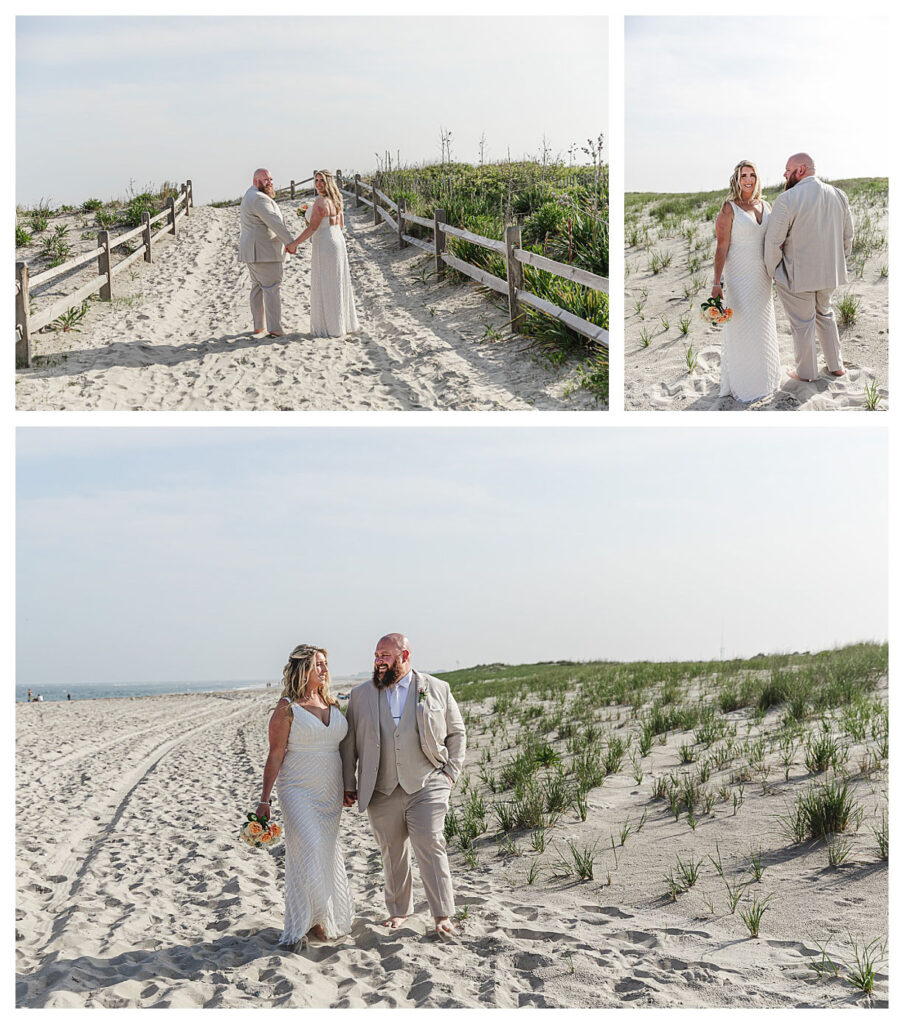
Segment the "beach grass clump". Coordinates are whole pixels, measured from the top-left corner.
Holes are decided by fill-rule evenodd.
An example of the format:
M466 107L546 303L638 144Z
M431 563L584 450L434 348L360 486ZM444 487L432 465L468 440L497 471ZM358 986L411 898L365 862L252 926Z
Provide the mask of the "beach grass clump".
M871 380L866 383L864 398L864 407L870 411L874 411L878 409L880 400L880 393L877 381Z
M816 839L839 833L845 833L860 817L860 807L848 782L835 780L810 787L806 793L798 796L794 810L780 818L781 829L791 841L797 843L810 839Z
M826 845L826 849L829 867L836 868L844 864L847 860L852 849L852 841L838 836L827 837Z
M741 909L740 916L747 928L750 936L754 938L759 936L760 927L762 919L774 894L771 893L763 897L752 897L749 905Z
M861 299L851 292L846 292L834 303L839 314L841 325L846 327L853 325L856 321L861 305Z
M881 860L888 861L889 851L889 834L888 817L887 812L883 812L879 826L874 826L871 830L875 839L878 853Z
M825 772L839 761L841 754L841 748L837 740L826 732L822 732L818 735L809 737L806 744L804 760L805 765L811 774Z
M842 961L848 972L844 979L851 985L869 995L873 992L878 970L885 962L886 943L883 939L877 938L867 942L856 939L848 934L848 944L851 952L849 958Z
M102 200L95 198L90 198L81 203L81 210L85 213L94 212L102 208L104 204Z

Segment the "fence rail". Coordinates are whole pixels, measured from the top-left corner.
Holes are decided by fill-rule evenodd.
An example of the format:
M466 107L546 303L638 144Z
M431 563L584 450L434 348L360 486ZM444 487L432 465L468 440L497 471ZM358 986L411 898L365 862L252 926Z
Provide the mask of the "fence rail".
M101 299L109 301L112 297L113 278L126 269L140 257L149 263L153 262L153 243L166 233L176 236L178 223L189 216L194 204L191 178L180 189L178 196L167 198L165 209L152 218L145 212L140 226L112 238L107 230L98 231L98 247L58 266L46 269L30 278L27 261L16 262L16 300L15 304L16 358L17 365L31 366L31 339L33 335L92 294L99 293ZM53 303L34 313L31 312L32 290L90 262L97 258L98 274L74 291L56 299ZM119 261L113 263L112 250L142 235L142 245ZM153 233L151 227L164 220L166 224L159 230Z
M408 213L403 204L394 202L379 188L376 180L366 181L357 173L352 181L344 181L341 172L336 171L337 185L343 194L354 199L356 208L363 205L373 210L375 226L384 222L396 231L400 249L412 245L434 256L437 277L443 278L446 265L487 287L508 297L510 321L514 331L523 315L523 307L528 306L556 319L573 330L608 350L609 346L608 331L524 289L523 265L527 265L556 276L608 294L609 288L608 279L581 268L562 263L522 249L520 226L508 226L504 240L492 239L446 223L446 210L436 209L432 219ZM446 252L446 239L449 235L490 250L504 257L506 266L506 280ZM433 232L432 244L404 232L405 224L415 224ZM395 219L384 209L384 205L396 213ZM369 200L361 191L365 189L371 194Z

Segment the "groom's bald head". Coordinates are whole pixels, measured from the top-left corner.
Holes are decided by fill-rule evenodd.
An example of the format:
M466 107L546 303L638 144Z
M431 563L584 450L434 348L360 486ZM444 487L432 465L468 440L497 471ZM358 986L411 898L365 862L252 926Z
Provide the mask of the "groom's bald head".
M784 175L786 183L786 188L790 188L803 178L815 174L815 165L812 157L807 152L798 152L787 159Z
M274 195L273 180L268 169L264 168L259 168L255 170L253 177L253 186L260 191L264 192L272 197Z

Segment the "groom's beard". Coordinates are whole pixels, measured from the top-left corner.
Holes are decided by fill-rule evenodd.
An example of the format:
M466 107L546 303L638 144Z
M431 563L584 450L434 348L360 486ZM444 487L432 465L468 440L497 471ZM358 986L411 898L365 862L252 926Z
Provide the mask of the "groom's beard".
M276 197L275 196L275 188L271 185L257 185L258 190L272 198Z
M376 667L374 670L372 680L375 686L380 689L387 688L399 680L403 674L401 667L400 659L397 659L392 665L387 667L382 674Z
M791 178L786 180L785 185L784 191L790 190L794 186L802 179L795 174L791 176Z

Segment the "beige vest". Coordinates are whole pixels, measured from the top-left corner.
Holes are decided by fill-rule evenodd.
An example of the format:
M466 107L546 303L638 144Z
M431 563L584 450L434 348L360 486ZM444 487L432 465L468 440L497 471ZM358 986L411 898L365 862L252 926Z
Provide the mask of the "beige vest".
M398 728L390 711L387 693L383 690L377 693L379 712L380 753L379 764L375 786L375 791L389 795L399 784L406 793L411 794L422 789L427 779L436 769L422 751L418 734L416 716L417 686L412 678Z

